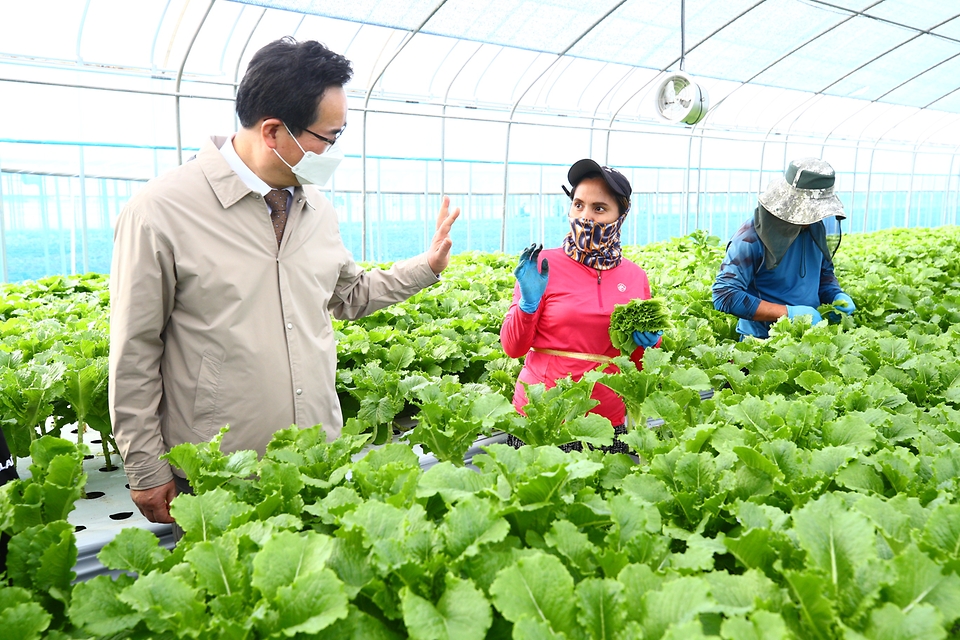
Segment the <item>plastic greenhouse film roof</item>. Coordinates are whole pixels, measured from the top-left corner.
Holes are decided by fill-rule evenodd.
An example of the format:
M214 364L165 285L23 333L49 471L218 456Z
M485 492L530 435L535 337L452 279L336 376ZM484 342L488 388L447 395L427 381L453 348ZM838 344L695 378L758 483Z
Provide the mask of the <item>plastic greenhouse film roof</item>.
M348 87L355 108L374 99L379 110L506 121L552 115L572 116L591 127L613 127L616 123L661 126L650 100L662 71L684 70L698 79L710 94L710 110L699 129L799 133L846 138L871 135L902 138L931 119L915 115L920 110L960 114L960 3L937 0L350 0L139 0L40 0L29 3L6 3L0 23L0 86L5 92L17 82L18 100L2 115L12 122L23 116L27 131L50 119L17 104L48 104L60 87L72 88L81 111L94 114L119 98L126 106L104 142L176 148L181 123L185 140L200 140L205 120L230 121L235 88L252 54L265 44L282 36L319 40L350 58L356 74ZM81 122L47 134L60 141L90 141L105 134ZM960 127L947 127L931 144L960 145ZM49 15L56 15L42 39L22 27ZM160 114L154 132L146 133L137 114ZM172 122L173 105L156 99L181 99L182 123ZM7 131L0 138L21 138ZM904 107L893 111L877 105Z
M943 98L952 90L950 69L936 70L960 54L960 5L938 0L834 0L691 0L686 6L686 70L699 76L744 82L751 79L765 85L922 107L932 103L939 109L956 110L957 101ZM623 65L660 69L675 67L680 51L680 0L629 0L625 2L585 0L462 0L397 2L392 0L370 0L347 3L334 3L317 0L244 0L251 4L411 31L422 25L422 33L555 54L582 35L567 55ZM587 29L602 17L597 27Z

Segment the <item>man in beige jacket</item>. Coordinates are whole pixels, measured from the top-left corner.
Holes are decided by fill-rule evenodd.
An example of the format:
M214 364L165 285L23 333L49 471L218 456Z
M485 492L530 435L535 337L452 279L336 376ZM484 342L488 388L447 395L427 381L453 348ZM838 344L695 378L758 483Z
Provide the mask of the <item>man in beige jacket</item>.
M111 280L110 404L115 436L122 455L134 502L149 521L171 524L169 501L190 487L160 455L179 443L209 441L225 424L231 427L222 444L225 450L255 449L262 454L273 433L294 424L306 427L321 423L330 439L338 437L343 422L335 387L336 345L330 317L354 319L405 299L435 282L448 264L451 247L450 229L459 214L444 197L432 243L426 253L383 270L364 271L356 264L341 240L336 211L314 186L325 184L342 156L336 141L346 124L347 100L343 86L353 74L349 62L317 42L286 39L269 44L254 55L238 91L236 109L242 128L232 137L207 139L195 159L151 181L124 209L117 222Z

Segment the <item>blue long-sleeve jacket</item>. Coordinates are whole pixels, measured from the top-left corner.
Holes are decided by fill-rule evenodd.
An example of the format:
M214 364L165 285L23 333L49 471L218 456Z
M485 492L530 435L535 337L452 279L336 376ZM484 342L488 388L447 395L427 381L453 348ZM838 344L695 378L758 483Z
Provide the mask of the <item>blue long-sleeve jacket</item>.
M813 234L825 234L823 224L816 224L801 232L775 269L767 269L763 263L765 249L756 232L752 219L743 224L728 245L726 255L712 289L715 309L740 317L737 329L738 333L767 338L771 322L752 321L761 300L782 305L804 305L816 308L820 304L832 302L842 291L835 276L832 262L826 259L814 240Z

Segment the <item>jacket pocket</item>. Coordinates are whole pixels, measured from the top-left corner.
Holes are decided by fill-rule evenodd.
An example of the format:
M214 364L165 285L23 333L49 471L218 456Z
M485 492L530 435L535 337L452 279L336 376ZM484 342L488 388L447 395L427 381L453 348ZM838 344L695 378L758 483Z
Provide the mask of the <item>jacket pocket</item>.
M210 440L218 433L221 426L217 421L219 412L218 404L221 375L222 360L206 351L202 358L196 389L193 417L191 429L205 440Z

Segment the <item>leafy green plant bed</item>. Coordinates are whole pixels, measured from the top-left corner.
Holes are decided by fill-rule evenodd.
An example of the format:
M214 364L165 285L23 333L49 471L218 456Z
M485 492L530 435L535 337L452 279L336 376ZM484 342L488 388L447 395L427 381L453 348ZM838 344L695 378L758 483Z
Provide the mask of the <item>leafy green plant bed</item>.
M45 520L14 548L52 548L29 561L32 571L13 570L0 594L0 616L6 628L35 629L21 637L58 637L671 638L960 638L960 487L960 231L949 229L900 231L847 238L836 265L841 284L857 303L858 313L835 324L780 320L767 340L735 340L735 319L713 311L709 293L724 247L702 232L664 245L628 249L627 254L645 268L672 317L661 348L646 350L642 371L620 357L620 372L533 390L528 419L511 412L504 394L514 375L495 353L480 349L499 326L511 279L485 318L470 318L478 359L453 373L429 371L413 345L396 341L389 318L373 316L355 340L371 357L342 374L360 408L341 439L327 444L319 428L280 431L261 461L251 452L220 453L216 443L182 446L169 455L197 487L197 495L177 497L172 511L188 534L171 553L146 532L126 529L101 551L100 561L124 575L70 585L56 559L70 553L71 532ZM590 407L589 385L605 384L623 396L635 425L655 418L657 429L635 429L622 437L634 454L563 453L555 446L572 438L603 445L613 434L608 424L579 420ZM405 436L442 460L425 471L409 444L393 442L357 457L403 411L418 425ZM479 433L510 432L536 446L489 445L465 467L462 456ZM12 520L5 500L0 502L4 531ZM476 273L464 289L484 284ZM56 484L53 497L70 488Z
M8 444L15 457L27 457L32 440L47 434L59 436L67 425L75 425L76 443L82 443L85 431L90 427L99 433L106 465L111 468L119 458L112 436L108 405L107 364L109 349L108 315L109 296L106 275L90 274L68 278L56 276L22 284L5 285L0 300L0 421Z

